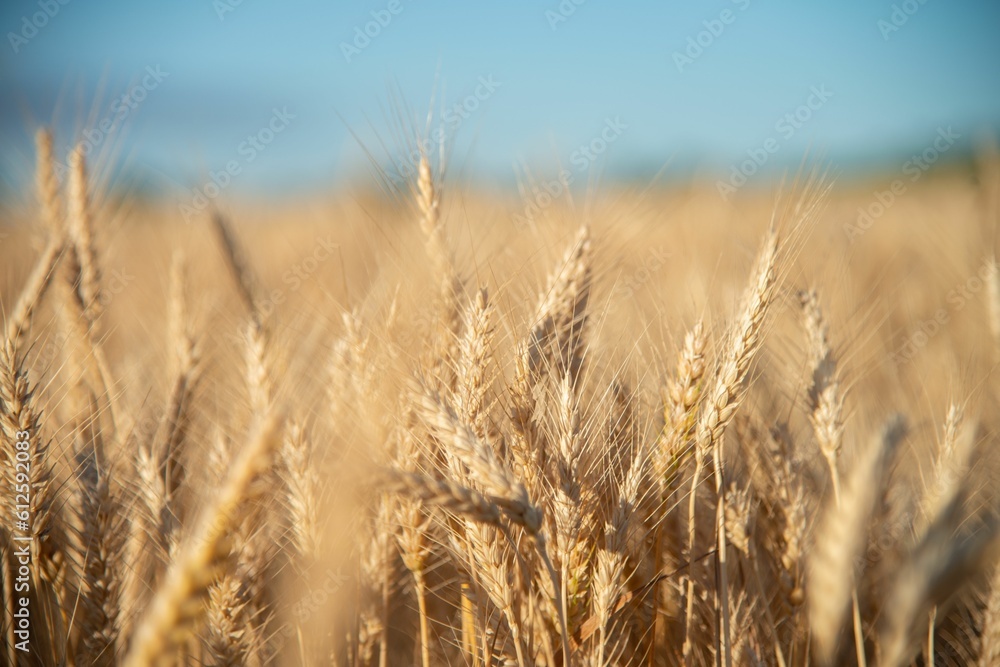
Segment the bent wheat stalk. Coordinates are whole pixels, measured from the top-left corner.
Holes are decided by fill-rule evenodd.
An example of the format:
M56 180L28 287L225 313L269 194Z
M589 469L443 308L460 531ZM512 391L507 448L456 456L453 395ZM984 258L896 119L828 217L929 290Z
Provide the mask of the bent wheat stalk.
M123 662L124 667L146 667L171 664L174 659L173 651L187 638L191 626L204 611L203 600L229 552L227 536L237 517L251 484L269 469L273 452L280 443L279 432L282 421L275 413L266 418L250 443L240 454L213 503L207 507L190 538L173 562L149 607L137 626L131 647Z

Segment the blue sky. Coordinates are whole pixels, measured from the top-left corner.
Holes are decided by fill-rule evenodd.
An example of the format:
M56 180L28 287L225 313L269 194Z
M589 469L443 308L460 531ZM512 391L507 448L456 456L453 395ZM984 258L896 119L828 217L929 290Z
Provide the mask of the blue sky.
M320 187L365 175L366 158L358 139L382 160L398 146L398 105L423 120L432 94L451 111L452 174L508 183L520 161L539 173L586 163L587 179L653 171L668 161L722 174L773 139L766 168L796 165L808 149L842 167L881 158L888 168L932 143L937 128L951 126L965 142L1000 124L1000 3L987 0L908 0L647 2L643 1L437 2L410 0L323 3L300 0L179 0L172 2L5 1L0 12L0 152L0 178L12 187L31 161L31 135L39 123L54 123L64 144L123 115L122 96L151 82L131 100L124 120L96 143L94 152L158 187L187 189L235 160L234 188ZM277 109L287 122L259 151L244 142L268 128ZM807 120L778 130L776 122L797 111ZM610 141L599 140L610 122L620 128ZM581 162L580 146L604 149ZM814 108L799 109L817 89L831 94L811 99ZM366 26L375 37L353 43ZM163 74L157 82L146 73L157 66Z

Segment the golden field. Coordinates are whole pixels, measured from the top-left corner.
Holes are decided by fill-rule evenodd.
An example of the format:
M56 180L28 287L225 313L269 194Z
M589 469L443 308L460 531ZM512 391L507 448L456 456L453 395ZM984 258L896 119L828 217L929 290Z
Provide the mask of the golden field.
M901 175L859 184L809 172L780 187L747 189L725 202L712 184L607 189L559 197L526 221L524 197L454 187L425 159L413 181L388 197L359 192L295 202L233 201L186 224L175 203L107 196L91 184L78 154L64 183L51 172L51 138L41 133L36 192L5 211L2 296L6 340L0 360L0 413L5 519L1 524L4 664L35 665L984 665L1000 664L1000 590L996 485L1000 285L995 258L1000 202L1000 163L988 153L970 168L938 167L914 180L864 225L858 219Z

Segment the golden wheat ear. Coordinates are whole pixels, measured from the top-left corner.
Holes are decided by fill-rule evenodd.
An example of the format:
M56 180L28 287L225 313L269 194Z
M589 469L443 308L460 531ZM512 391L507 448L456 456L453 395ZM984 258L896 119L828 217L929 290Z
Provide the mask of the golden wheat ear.
M906 434L906 422L898 416L887 421L879 438L862 452L845 485L839 502L834 498L830 499L820 521L814 544L807 580L809 620L813 649L819 662L825 665L832 664L835 658L845 614L852 601L857 577L855 564L866 543L869 523L889 459Z
M59 232L63 224L62 204L59 194L59 184L54 169L53 134L48 128L41 128L37 131L35 140L37 157L36 172L36 192L42 211L42 219L50 234L55 235Z
M425 237L425 247L439 285L437 304L439 325L434 333L436 338L431 346L433 374L441 389L452 389L455 382L454 370L458 353L457 342L462 324L459 300L462 289L462 282L455 268L455 259L448 245L445 229L441 219L440 174L436 176L426 155L422 154L418 167L417 181L414 193L420 217L420 227Z
M729 589L727 581L725 515L724 449L722 439L746 393L745 382L752 364L762 344L766 319L771 309L777 281L777 265L779 249L779 236L773 227L768 233L758 255L750 283L744 292L740 313L729 334L710 388L703 400L703 408L694 426L694 450L695 462L689 498L689 517L688 554L695 553L697 493L706 461L713 462L717 500L716 513L716 532L718 555L717 567L723 631L723 647L727 664L731 661L729 622L727 609ZM692 635L694 619L694 577L688 577L686 591L685 636L682 653L689 660L695 645Z
M466 312L463 335L459 342L459 357L457 367L457 378L454 400L456 409L460 417L471 426L478 437L486 439L489 428L490 407L488 394L491 377L489 366L493 333L492 317L493 307L489 300L487 289L483 288L478 291Z
M41 129L36 136L37 155L36 192L42 211L42 219L49 232L47 242L28 279L7 319L6 328L8 340L18 349L23 349L33 316L57 273L57 266L67 246L66 229L62 222L62 212L58 182L53 169L52 134L46 129Z
M80 271L78 288L87 321L92 325L101 314L102 306L99 298L101 286L101 274L94 235L94 226L90 188L85 153L82 146L78 146L69 155L69 228L75 248Z
M145 667L173 664L175 659L174 651L189 639L196 623L204 611L204 599L229 555L228 534L240 516L241 508L254 481L270 469L273 454L280 443L281 418L273 413L263 421L256 434L238 457L212 503L203 511L194 531L180 549L152 600L148 610L140 620L123 663L124 667Z
M103 436L88 429L77 427L76 446L78 501L75 505L80 526L78 559L83 565L83 570L80 612L78 621L82 636L77 652L77 664L113 665L121 631L120 580L119 572L123 565L122 550L125 544L125 529L118 493L112 489L110 481L112 470L105 454Z
M982 614L982 631L978 667L991 667L1000 663L1000 564L994 564L990 585L990 593Z
M36 639L44 646L43 661L60 659L59 635L64 631L66 617L61 612L59 597L67 576L68 533L62 503L57 495L56 464L55 452L42 430L41 412L23 358L8 340L0 349L0 436L4 445L0 454L5 492L0 495L12 518L17 515L19 524L13 524L8 535L17 536L29 546L31 564L29 590L33 609L39 609ZM6 552L10 572L18 572L11 543ZM13 604L8 599L9 613L13 614ZM7 593L13 598L14 589L10 586Z

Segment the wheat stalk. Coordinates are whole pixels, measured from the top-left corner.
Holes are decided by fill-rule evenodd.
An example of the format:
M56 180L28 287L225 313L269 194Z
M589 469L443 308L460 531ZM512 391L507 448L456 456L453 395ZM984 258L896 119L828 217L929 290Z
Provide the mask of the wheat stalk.
M839 459L843 435L843 399L834 358L828 340L828 334L816 290L799 293L808 347L811 383L807 392L811 423L821 451L824 456L831 474L835 496L840 497Z
M246 308L256 322L260 322L261 315L259 308L259 283L227 219L220 212L213 212L209 217L211 227L219 244L225 264L237 287L237 292Z
M666 510L666 504L676 481L676 475L684 459L693 449L698 462L702 460L700 451L689 445L696 423L696 411L702 392L702 384L705 367L705 355L706 337L703 324L700 320L685 336L674 376L668 384L664 399L664 428L653 452L652 461L660 497L658 513ZM654 650L649 653L651 662L654 654L663 653L667 639L667 619L659 612L665 588L664 584L656 586L653 592L653 615L655 622L653 637ZM658 515L653 530L654 548L653 552L654 568L659 573L663 565L664 549L663 544L664 526ZM694 529L695 493L693 490L689 500L688 558L694 549ZM700 475L701 463L696 463L696 477ZM694 608L689 608L689 618ZM697 481L692 488L696 489Z
M1000 267L995 257L991 257L987 264L987 274L985 279L989 330L993 339L995 360L1000 360Z
M453 411L432 394L424 391L417 393L417 406L432 432L458 455L474 477L493 497L493 501L501 507L507 517L522 527L532 538L539 557L548 572L552 587L552 598L556 597L560 588L559 580L548 554L545 535L542 531L543 515L540 509L532 503L525 488L501 462L487 445L479 440L468 426L460 422ZM557 604L564 656L567 661L571 655L566 617L562 605Z
M546 467L546 448L545 437L537 422L537 392L546 374L561 378L568 374L574 385L582 366L584 338L591 279L589 227L583 226L565 253L562 263L549 277L547 286L539 302L527 340L521 343L516 357L514 378L510 391L510 419L516 435L510 447L519 465L519 469L533 492L539 492L542 483L538 473Z
M177 252L174 257L171 273L171 295L169 311L168 331L170 335L168 346L174 353L172 357L173 379L162 417L149 449L149 455L156 457L167 505L176 493L184 478L181 447L190 421L190 411L199 377L198 365L200 358L197 342L191 331L187 315L184 281L184 256Z

